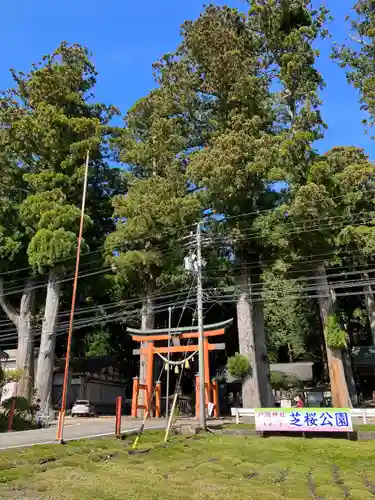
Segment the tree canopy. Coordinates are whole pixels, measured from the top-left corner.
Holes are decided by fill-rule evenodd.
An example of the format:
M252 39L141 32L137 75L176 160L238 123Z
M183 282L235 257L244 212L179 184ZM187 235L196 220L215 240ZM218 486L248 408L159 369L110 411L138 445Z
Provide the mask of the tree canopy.
M323 2L321 6L302 0L253 0L241 11L228 5L207 5L196 20L187 20L181 27L180 45L154 62L155 87L125 111L97 100L95 92L99 76L87 47L65 41L26 72L11 70L12 87L0 93L0 299L5 346L17 345L18 395L29 398L35 388L45 409L51 409L54 357L64 355L68 309L71 296L71 281L77 249L85 165L88 158L88 180L75 334L74 354L88 356L121 355L123 366L132 369L130 343L124 340L126 325L131 322L152 330L157 325L167 327L167 308L175 307L174 315L191 324L195 299L195 277L184 271L184 257L196 258L195 230L199 222L202 232L204 266L204 304L206 316L236 315L237 332L232 332L225 341L232 365L241 375L243 405L250 407L273 405L273 388L288 385L290 381L270 379L269 362L319 361L318 384L330 379L334 405L344 407L357 403L358 374L350 359L353 347L375 341L375 300L373 294L373 254L375 246L374 165L369 153L356 146L339 144L323 152L318 141L324 137L327 126L321 113L321 94L326 76L318 70L318 40L330 47L326 23L329 13ZM347 20L351 33L345 45L332 45L332 56L345 70L348 82L359 90L361 108L368 114L367 129L374 124L374 8L371 0L358 0L354 6L355 18ZM35 346L39 352L35 375L33 371ZM141 355L140 376L145 377L145 361ZM117 117L123 117L123 126L113 125Z

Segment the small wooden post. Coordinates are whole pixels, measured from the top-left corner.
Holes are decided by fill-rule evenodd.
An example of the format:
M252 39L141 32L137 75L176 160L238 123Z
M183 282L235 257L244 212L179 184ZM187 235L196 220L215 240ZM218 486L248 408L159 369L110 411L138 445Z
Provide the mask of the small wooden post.
M115 433L117 438L120 438L121 434L121 423L122 403L122 397L120 396L119 395L116 399L116 414L115 429Z
M15 411L16 403L16 399L13 399L12 401L10 410L8 418L8 432L12 432L14 415Z
M161 382L159 381L157 381L155 387L155 416L156 418L160 418L161 416Z
M195 415L197 419L199 415L199 374L196 374L195 379Z
M214 409L213 411L214 417L218 417L220 416L219 403L219 389L218 384L216 379L213 379L212 382L212 387L213 399Z
M134 376L133 380L133 384L132 403L131 416L135 418L137 417L138 396L139 394L139 378Z

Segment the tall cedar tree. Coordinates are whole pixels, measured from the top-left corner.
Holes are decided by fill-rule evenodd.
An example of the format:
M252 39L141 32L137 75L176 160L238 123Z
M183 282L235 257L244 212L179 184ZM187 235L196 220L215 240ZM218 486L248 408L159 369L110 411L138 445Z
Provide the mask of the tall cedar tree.
M53 54L45 56L41 63L35 64L28 74L11 70L15 86L2 94L0 104L0 116L4 161L14 162L21 174L18 185L22 192L22 198L13 198L17 222L9 234L13 241L20 241L15 256L8 251L10 259L16 266L21 262L32 267L35 275L47 275L47 287L35 385L43 408L46 412L50 408L57 319L61 292L60 280L64 273L66 259L73 258L76 252L85 159L86 151L90 150L90 165L87 212L84 226L87 242L83 242L83 251L99 245L111 225L109 195L116 191L118 176L116 171L111 172L106 162L109 153L106 144L116 131L110 125L110 121L117 111L114 107L94 102L92 92L96 82L96 72L86 48L79 45L68 46L64 41ZM22 296L19 313L6 298L1 280L1 304L9 319L13 321L18 331L17 367L23 370L23 378L19 386L19 393L26 397L30 396L33 380L34 331L32 326L34 291L29 278Z
M360 92L360 97L361 109L365 112L367 116L364 120L365 127L371 130L374 124L375 116L375 21L375 4L373 0L359 0L353 6L354 15L348 18L351 30L347 43L341 46L335 45L333 51L333 57L339 61L341 67L345 68L348 82L356 89ZM373 292L371 286L366 283L365 288L366 307L368 312L373 342L375 345L375 302ZM363 279L368 282L368 277L364 273Z
M186 162L184 152L189 144L189 122L179 115L179 111L163 90L155 90L135 104L127 114L123 132L115 143L120 159L127 164L129 189L126 196L118 195L113 201L116 230L106 239L106 248L109 261L116 271L117 288L126 294L132 293L141 297L142 304L141 315L141 326L145 329L155 327L155 296L159 287L181 285L184 279L181 277L184 251L182 238L187 228L191 229L192 225L200 216L202 204L198 193L190 192L186 171ZM141 357L140 379L144 382L145 372L145 359Z
M250 376L243 382L243 405L251 407L271 404L272 396L270 388L262 301L251 301L251 289L258 279L264 251L262 243L254 239L250 244L248 236L258 215L254 212L275 206L279 197L270 188L268 182L301 172L311 148L311 142L321 135L321 121L317 109L319 102L316 94L323 81L313 66L316 54L311 45L319 35L325 35L322 25L326 13L324 9L312 12L304 6L305 2L267 1L253 1L248 17L229 7L208 6L196 22L186 22L182 28L182 43L174 54L168 54L155 65L160 86L170 96L170 100L186 109L182 115L190 120L193 140L191 146L188 174L193 184L199 188L205 188L206 206L228 218L225 231L230 237L231 254L235 256L238 263L252 261L257 263L252 273L242 272L238 279L238 315L240 351L249 357L252 367ZM255 214L244 218L237 216L248 212ZM274 92L274 87L281 87L281 92ZM284 154L280 155L280 143L284 149ZM223 247L228 251L228 242Z
M374 216L373 183L374 165L368 161L362 150L346 147L333 149L321 157L317 157L308 170L307 180L299 184L291 184L291 200L280 206L274 213L263 216L260 225L263 237L268 238L277 246L286 250L286 255L293 260L311 260L315 278L313 292L316 290L320 306L323 329L326 334L330 316L337 315L336 295L330 288L325 268L338 262L343 251L362 254L364 258L373 251L373 220ZM327 340L327 336L325 337L333 400L335 406L345 406L356 402L355 390L350 360L346 349Z

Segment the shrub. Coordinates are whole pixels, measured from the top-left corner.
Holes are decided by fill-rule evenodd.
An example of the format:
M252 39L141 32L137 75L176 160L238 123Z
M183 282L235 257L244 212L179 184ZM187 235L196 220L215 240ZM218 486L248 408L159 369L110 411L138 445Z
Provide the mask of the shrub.
M227 369L230 375L234 377L240 378L244 378L249 374L251 366L249 360L246 356L236 353L235 356L229 357L227 364Z
M270 372L270 382L273 389L278 390L282 390L289 391L293 389L301 389L303 386L303 382L294 375L288 375L281 372Z
M324 330L324 333L328 347L332 348L341 349L345 349L347 346L347 333L341 328L338 320L335 314L333 314L328 317L328 320L326 326Z
M25 398L21 397L14 396L2 402L1 406L2 412L0 415L0 432L7 431L8 427L8 419L12 406L15 401L15 407L12 430L26 430L30 429L35 428L35 421L33 408L31 404Z

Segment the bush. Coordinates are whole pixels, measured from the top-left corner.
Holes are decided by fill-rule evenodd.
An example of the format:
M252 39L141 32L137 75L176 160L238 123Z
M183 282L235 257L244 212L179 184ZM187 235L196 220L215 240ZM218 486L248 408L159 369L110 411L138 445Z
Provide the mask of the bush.
M0 432L6 432L8 429L8 417L14 401L15 401L15 410L13 420L12 430L18 431L21 430L28 430L36 427L35 424L34 413L32 405L25 398L19 397L12 397L4 401L1 405L2 411L0 415Z
M229 357L227 364L227 369L230 375L237 378L242 378L246 377L249 373L251 367L249 359L245 356L238 353L236 353L235 356Z
M37 428L35 424L32 420L26 419L19 415L15 414L13 419L13 423L12 430L14 431L18 431L34 429ZM9 412L5 412L7 413L0 414L0 432L7 432L8 428L8 420Z
M302 381L295 376L285 374L281 372L270 372L270 382L273 389L278 390L282 390L289 391L293 389L302 389L303 385Z
M31 412L32 408L26 398L14 396L6 400L2 403L2 407L7 410L9 410L12 406L13 401L15 401L15 408L16 412Z
M324 330L324 333L328 347L332 348L341 349L345 349L347 346L347 333L341 328L338 320L336 315L330 315L328 318L327 324Z

